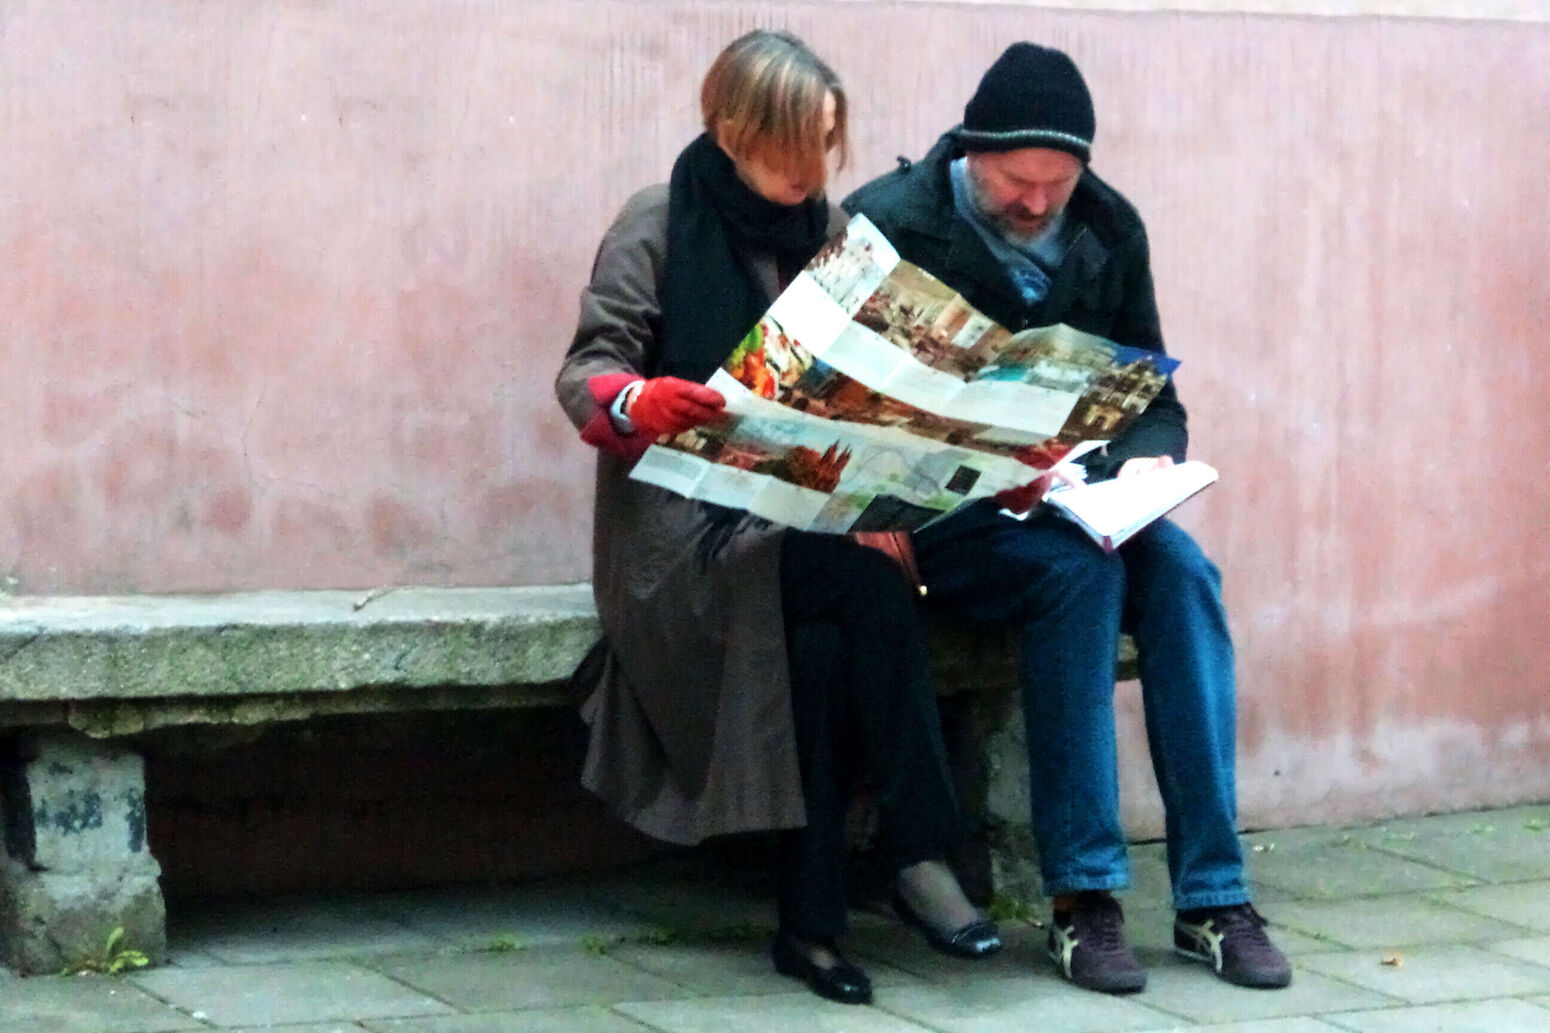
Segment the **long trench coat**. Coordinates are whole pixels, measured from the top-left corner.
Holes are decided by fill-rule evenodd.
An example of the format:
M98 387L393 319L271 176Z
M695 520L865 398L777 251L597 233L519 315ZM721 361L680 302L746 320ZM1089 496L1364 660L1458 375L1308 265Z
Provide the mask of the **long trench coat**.
M693 843L713 834L805 825L792 717L779 579L780 528L746 514L735 517L627 477L632 459L603 448L597 460L593 558L594 593L608 649L582 713L591 730L582 782L635 828L669 842ZM594 440L612 435L604 408L624 376L648 376L660 326L660 284L665 267L668 197L665 185L641 190L628 201L599 246L591 281L582 293L579 324L555 384L559 400L572 422ZM778 289L773 255L746 254L742 256L772 301ZM838 231L847 217L831 207L830 232Z

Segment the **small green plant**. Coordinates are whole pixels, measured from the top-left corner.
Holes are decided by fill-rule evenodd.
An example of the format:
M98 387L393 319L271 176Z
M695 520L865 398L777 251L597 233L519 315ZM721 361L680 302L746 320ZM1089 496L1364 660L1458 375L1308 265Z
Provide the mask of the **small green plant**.
M91 973L119 975L129 970L143 968L150 964L150 958L141 951L131 948L125 944L125 930L121 926L113 929L107 938L102 950L66 966L61 974L72 975Z
M998 922L1019 921L1035 927L1043 927L1044 923L1039 916L1040 912L1036 903L1022 898L996 892L987 911L990 918Z
M652 927L638 934L637 942L657 946L666 946L682 941L683 933L663 927Z
M1529 831L1544 831L1550 828L1550 819L1539 817L1530 817L1524 823L1524 827Z
M774 935L775 929L766 923L754 922L742 922L713 927L701 930L696 937L704 942L721 943L763 939Z
M593 934L585 936L581 939L581 947L588 954L594 956L603 956L616 946L623 942L623 937L612 935Z
M737 923L699 928L686 928L663 926L652 926L628 935L607 935L595 934L582 937L580 944L586 953L596 956L606 955L616 947L631 944L658 946L686 946L723 943L757 939L773 935L774 927L756 923Z
M511 934L502 934L494 937L490 942L487 949L494 953L509 953L526 949L526 945Z

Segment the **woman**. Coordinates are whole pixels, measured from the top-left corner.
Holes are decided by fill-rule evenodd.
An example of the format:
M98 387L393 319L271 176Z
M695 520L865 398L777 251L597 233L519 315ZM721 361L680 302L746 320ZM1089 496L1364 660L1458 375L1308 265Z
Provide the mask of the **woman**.
M637 828L664 840L691 844L713 834L783 828L775 967L829 998L855 1004L871 1001L870 981L834 946L845 925L843 818L852 756L872 780L896 863L895 906L942 951L984 957L1000 947L996 929L969 903L943 861L958 828L912 590L894 561L847 538L798 532L627 479L630 465L653 440L720 418L723 396L704 385L778 293L845 220L823 197L829 153L846 154L846 99L835 75L802 42L784 32L754 31L731 43L714 62L701 87L705 132L678 156L669 185L645 189L629 200L600 245L576 333L556 383L561 404L599 455L594 536L594 587L607 645L587 670L591 693L582 711L592 730L583 781Z

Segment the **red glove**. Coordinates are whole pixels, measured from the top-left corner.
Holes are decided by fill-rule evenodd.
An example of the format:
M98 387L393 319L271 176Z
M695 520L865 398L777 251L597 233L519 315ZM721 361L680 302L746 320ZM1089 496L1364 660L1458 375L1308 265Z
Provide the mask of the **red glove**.
M1028 484L1022 487L1002 491L993 496L993 500L1003 508L1015 513L1025 513L1040 503L1044 495L1053 484L1058 475L1051 471L1045 471Z
M665 376L645 380L627 406L626 415L638 432L654 439L662 434L675 435L696 426L718 420L724 411L725 399L720 393L706 386L678 378Z

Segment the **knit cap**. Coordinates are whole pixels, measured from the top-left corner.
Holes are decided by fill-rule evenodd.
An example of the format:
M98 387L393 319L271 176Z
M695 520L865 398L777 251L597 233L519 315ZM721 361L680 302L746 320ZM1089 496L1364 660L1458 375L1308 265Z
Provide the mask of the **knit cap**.
M1091 97L1083 77L1070 57L1062 51L1025 41L1012 44L987 71L965 109L963 123L954 133L965 151L1006 151L1035 147L1062 150L1088 162L1095 129L1095 116Z

